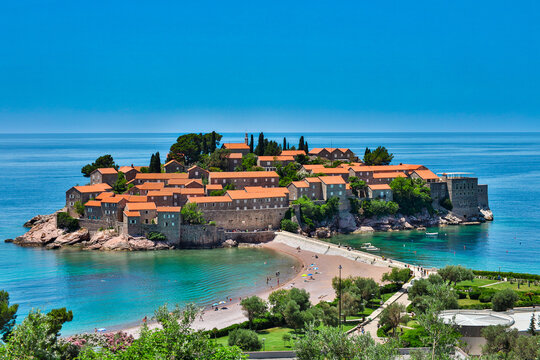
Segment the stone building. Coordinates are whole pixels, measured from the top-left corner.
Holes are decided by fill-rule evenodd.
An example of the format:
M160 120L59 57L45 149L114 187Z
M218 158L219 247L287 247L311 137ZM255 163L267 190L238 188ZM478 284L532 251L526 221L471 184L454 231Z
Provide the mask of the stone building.
M250 152L250 148L248 144L246 143L224 143L222 146L223 149L226 149L231 151L231 153L241 153L244 155L248 154Z
M350 149L346 148L314 148L309 151L309 155L313 157L318 157L325 158L331 161L341 160L342 161L351 161L355 158L354 154Z
M116 182L118 175L118 171L114 168L99 168L95 170L90 174L90 184L93 185L103 183L109 184L111 187Z
M140 172L137 168L132 165L130 166L123 166L118 169L118 171L123 173L125 177L128 182L134 179L136 175L136 174Z
M438 176L430 170L414 170L410 173L410 177L414 179L420 179L427 183L435 182L439 182L440 180Z
M277 173L273 171L246 171L244 172L209 172L209 184L215 185L220 183L223 187L227 184L233 184L236 189L242 189L246 186L279 187L279 177Z
M284 166L295 161L293 156L289 155L281 155L277 156L259 156L257 160L257 165L264 168L266 170L275 170L277 165L278 164L282 164Z
M389 184L396 178L400 177L407 178L406 174L402 172L397 171L395 172L377 172L373 173L373 178L371 182L371 183L376 184Z
M388 201L392 201L393 199L393 193L391 187L387 184L370 184L367 189L368 191L368 198L373 199Z
M105 183L94 184L96 185L75 186L66 191L66 207L71 216L78 217L78 215L74 209L75 203L79 202L84 205L88 201L91 199L95 199L98 195L111 189L111 186Z
M146 182L142 184L134 186L129 189L128 189L127 193L131 195L146 195L150 191L157 191L162 189L166 186L164 182Z
M318 178L321 180L322 190L322 200L327 200L333 197L337 197L340 199L340 203L346 201L346 183L344 179L340 176L322 176Z
M429 185L434 206L438 206L446 198L450 199L453 207L452 213L467 219L477 217L480 213L479 209L489 209L488 196L488 185L478 185L478 178L465 176L460 173L450 173L441 175L439 182L430 182Z
M235 171L236 168L242 164L242 162L243 154L239 152L234 152L227 155L227 168L229 172Z
M209 173L208 171L197 165L194 165L187 170L188 176L191 179L208 179Z
M294 181L290 183L287 187L290 193L290 201L294 201L302 197L303 196L309 196L309 185L305 180L302 180L298 181Z
M161 182L167 185L169 180L176 179L188 179L188 173L138 173L133 181L134 185L140 185L146 182Z
M173 159L168 162L164 164L164 169L166 173L180 173L185 171L185 167L183 164L178 161Z

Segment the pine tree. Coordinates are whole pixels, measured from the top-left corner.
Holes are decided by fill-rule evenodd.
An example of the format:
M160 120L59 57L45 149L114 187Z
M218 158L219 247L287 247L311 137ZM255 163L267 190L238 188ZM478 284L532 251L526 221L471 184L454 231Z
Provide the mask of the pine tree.
M305 137L301 136L299 142L298 150L304 150L304 138Z
M250 143L249 145L250 149L250 153L253 153L254 151L254 139L253 134L251 134L250 139Z
M304 149L304 151L307 153L305 154L309 153L309 147L307 142L305 142Z
M209 150L208 145L206 141L206 139L203 135L202 140L202 150L203 154L208 154Z
M536 322L535 315L533 312L533 315L531 317L530 325L527 331L527 332L533 336L537 335L536 334Z
M155 157L155 161L156 173L161 173L161 165L160 154L161 153L157 152Z
M255 151L256 155L260 156L264 155L265 147L265 141L264 134L261 132L259 135L257 147L256 146Z
M285 150L287 149L287 145L286 136L285 138L284 136L283 141L282 149Z
M151 157L150 162L148 167L149 171L149 172L153 172L152 169L154 168L155 158L155 154L152 154Z

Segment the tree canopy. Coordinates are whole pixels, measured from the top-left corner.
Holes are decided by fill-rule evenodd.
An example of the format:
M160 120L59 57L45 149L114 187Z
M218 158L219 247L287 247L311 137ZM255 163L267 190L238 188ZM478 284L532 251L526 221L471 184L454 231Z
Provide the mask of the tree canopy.
M264 300L263 300L257 296L251 296L253 297L243 298L240 304L251 325L254 319L259 317L263 315L267 310L267 305Z
M444 281L448 281L449 284L453 282L455 286L459 281L474 280L474 274L472 270L458 265L449 265L438 270L438 274Z
M182 207L181 212L182 220L184 224L198 225L207 223L204 218L202 211L200 211L195 203L187 203Z
M116 182L114 183L112 188L114 193L118 194L122 194L126 192L128 188L127 185L127 181L124 174L122 172L118 172L118 176Z
M107 154L99 157L92 163L86 165L82 167L81 172L85 177L89 177L91 173L95 170L99 168L113 168L118 169L118 166L116 165L112 156Z
M419 213L424 209L432 210L432 202L430 190L421 179L416 179L399 177L391 181L390 186L393 192L393 201L399 205L400 212L406 215L413 215Z
M16 315L18 308L18 304L10 304L9 299L9 293L3 290L0 290L0 335L4 342L10 334L15 324L16 319Z
M177 138L177 142L171 146L167 160L175 159L186 164L192 164L197 162L202 154L208 154L214 151L221 140L222 135L213 131L212 133L200 134L191 133L182 135Z
M161 161L159 152L156 153L151 155L150 164L149 162L148 172L151 173L161 173Z
M387 149L383 146L379 146L373 151L367 147L366 148L363 160L364 164L368 166L389 165L394 157L393 154L389 153Z

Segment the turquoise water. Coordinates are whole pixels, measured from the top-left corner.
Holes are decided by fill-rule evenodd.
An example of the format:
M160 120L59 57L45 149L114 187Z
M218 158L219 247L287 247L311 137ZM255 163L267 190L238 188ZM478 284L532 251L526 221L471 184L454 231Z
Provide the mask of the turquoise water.
M252 249L226 249L145 253L101 253L20 248L12 244L0 243L0 288L9 290L13 301L21 304L21 316L32 307L50 308L65 306L75 311L75 320L66 328L67 332L90 330L97 326L109 327L138 321L162 303L179 303L194 302L205 304L230 296L242 296L257 289L265 278L279 269L284 274L291 269L294 260L271 252ZM396 155L395 162L423 163L435 171L471 171L489 186L490 204L495 216L495 222L477 226L444 228L438 238L430 239L417 232L382 233L371 236L341 237L335 240L357 245L361 242L371 242L381 249L382 255L428 266L439 266L450 263L461 264L478 269L518 271L540 273L540 210L540 133L480 134L365 134L343 133L339 134L304 134L311 148L326 145L351 148L358 153L363 153L365 146L385 145ZM105 153L111 153L120 164L148 164L150 153L160 151L163 159L176 134L41 134L37 135L0 135L0 240L20 235L26 230L20 225L36 214L49 213L63 206L65 192L70 186L88 182L80 174L80 167ZM225 141L242 141L244 134L226 134ZM298 142L299 134L286 134L290 144ZM283 135L266 134L281 142Z

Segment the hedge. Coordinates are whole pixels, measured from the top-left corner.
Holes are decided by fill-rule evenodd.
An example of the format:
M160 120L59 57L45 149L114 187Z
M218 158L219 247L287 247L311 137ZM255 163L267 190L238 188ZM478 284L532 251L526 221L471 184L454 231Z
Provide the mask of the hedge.
M282 325L282 323L278 318L262 318L254 319L252 326L252 330L263 330ZM238 329L249 329L249 320L241 323L231 325L225 328L219 329L215 332L211 330L205 332L212 337L221 337L228 336L230 331Z
M59 212L57 215L57 228L62 229L64 229L69 232L73 232L79 229L79 222L77 219L73 218L66 212Z
M478 304L462 305L461 304L459 308L462 309L471 309L478 310L487 309L491 309L491 303L480 303Z
M493 276L498 277L499 275L502 277L510 278L521 279L540 280L540 275L531 274L523 273L505 272L487 271L473 270L473 273L478 276Z
M400 290L402 286L398 284L392 283L381 286L380 287L380 293L383 294L390 293L394 293Z

